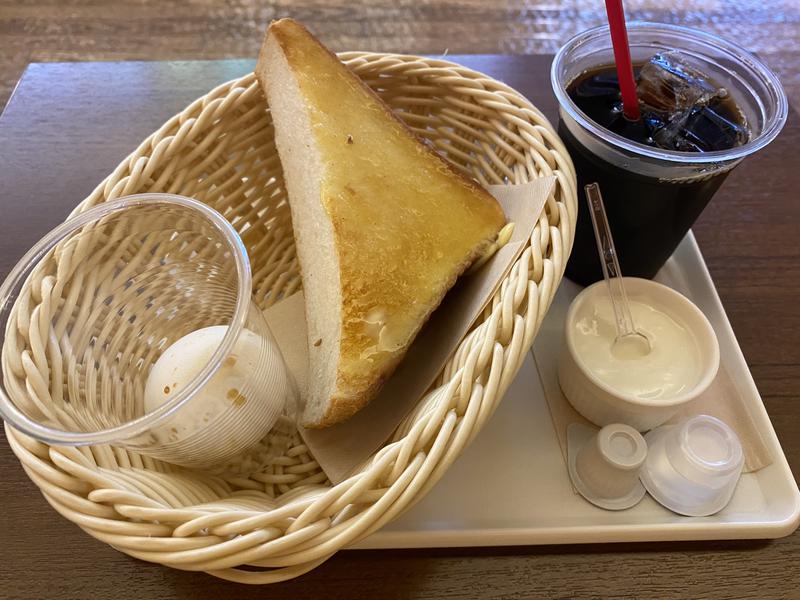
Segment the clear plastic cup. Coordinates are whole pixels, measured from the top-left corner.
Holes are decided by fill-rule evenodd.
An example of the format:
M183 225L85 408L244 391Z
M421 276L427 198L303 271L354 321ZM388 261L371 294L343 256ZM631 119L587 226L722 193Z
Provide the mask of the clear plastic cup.
M2 346L2 384L0 388L0 415L16 429L39 440L58 445L114 444L182 466L241 474L259 471L285 452L295 429L297 395L293 382L261 311L251 300L251 271L246 251L235 229L216 211L191 199L165 194L144 194L104 203L76 216L52 231L24 256L0 287ZM171 377L176 371L184 374L178 388L171 380L163 389L164 398L144 398L149 374L161 356L177 341L196 331L212 327L216 329L204 348L191 341L161 370Z
M654 429L645 436L650 451L642 469L641 480L648 492L661 504L674 512L688 516L708 516L722 510L731 500L742 471L744 460L741 444L735 432L721 420L708 415L698 415L686 419L674 426L664 426Z
M726 150L701 153L670 151L634 142L604 128L588 117L570 98L566 89L578 76L597 67L615 64L608 26L591 29L572 38L556 53L551 70L551 83L560 106L559 132L575 164L579 191L588 183L598 182L601 187L623 274L637 277L652 278L678 245L732 168L744 158L769 144L780 132L787 118L788 104L784 91L775 74L760 60L735 43L698 30L666 24L630 22L628 32L633 64L640 64L659 52L677 50L692 60L713 82L726 89L743 113L750 131L750 140L743 145ZM581 210L578 217L575 240L565 275L585 286L603 278L591 224L587 211Z

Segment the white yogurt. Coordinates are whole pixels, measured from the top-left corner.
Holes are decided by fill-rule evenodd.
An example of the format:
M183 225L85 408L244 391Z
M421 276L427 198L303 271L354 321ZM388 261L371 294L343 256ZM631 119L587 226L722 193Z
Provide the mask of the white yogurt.
M572 324L574 349L577 358L588 371L614 390L642 399L652 400L673 398L694 387L702 375L702 364L699 345L692 331L655 298L630 299L631 312L637 329L647 337L651 347L650 353L621 353L613 349L616 333L616 328L612 306L608 294L596 294L592 300L581 307Z
M249 402L265 402L276 406L264 406L261 410L274 413L276 420L283 407L286 390L282 389L269 390L272 394L261 390L258 399L246 397L253 392L252 383L248 385L248 377L252 381L254 373L259 372L259 358L265 358L262 346L266 341L252 331L244 329L238 339L233 350L213 376L169 422L167 438L171 441L184 438L204 428L218 416L231 408L244 409ZM227 326L213 326L200 329L183 336L167 348L152 367L146 383L144 397L144 410L150 412L184 389L208 363L227 332ZM283 386L285 378L278 378Z

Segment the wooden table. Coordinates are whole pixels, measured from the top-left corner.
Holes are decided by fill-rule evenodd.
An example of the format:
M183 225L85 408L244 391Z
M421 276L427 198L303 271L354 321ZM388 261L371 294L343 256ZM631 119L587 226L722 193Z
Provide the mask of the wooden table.
M222 597L432 597L656 597L661 598L744 597L797 598L800 581L796 560L800 546L800 534L774 541L526 547L400 551L344 551L301 579L256 589L220 581L203 574L181 572L134 560L89 537L50 509L33 484L27 479L3 437L0 446L0 532L0 598L113 598ZM138 142L171 115L216 84L252 69L251 61L219 62L31 64L0 120L0 277L4 277L22 253L69 212ZM797 243L800 179L796 153L800 143L800 120L793 109L786 129L777 141L734 171L694 230L794 472L800 470L800 310L800 248ZM454 59L514 85L554 119L554 104L546 74L550 57L462 56Z
M0 0L0 107L4 103L26 65L32 62L106 60L187 60L256 57L265 26L271 19L290 16L301 20L327 43L337 50L361 50L423 54L465 53L538 54L554 53L571 35L606 22L603 1L542 0L370 0L368 4L343 0L225 0ZM627 19L680 24L723 35L762 55L784 81L800 86L798 59L800 48L800 3L796 0L694 0L674 3L660 0L624 0Z

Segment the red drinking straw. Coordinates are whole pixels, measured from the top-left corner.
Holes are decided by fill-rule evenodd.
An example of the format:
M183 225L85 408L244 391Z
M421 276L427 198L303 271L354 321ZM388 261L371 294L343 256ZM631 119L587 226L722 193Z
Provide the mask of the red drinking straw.
M623 7L622 0L605 0L607 14L614 53L617 73L623 102L623 112L626 118L634 121L640 119L640 113L632 64Z

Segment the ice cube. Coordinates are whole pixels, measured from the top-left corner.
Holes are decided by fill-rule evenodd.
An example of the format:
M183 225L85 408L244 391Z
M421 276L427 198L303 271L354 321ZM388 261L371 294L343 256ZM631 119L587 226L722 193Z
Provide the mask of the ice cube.
M666 125L666 122L662 116L654 112L646 112L642 114L642 118L648 133L648 137L653 140L656 133Z
M667 120L671 120L676 113L687 111L699 106L704 106L721 92L709 82L707 76L698 68L690 64L690 59L678 51L668 51L654 55L648 60L640 70L637 83L637 94L640 101L647 108L667 115Z
M691 151L715 151L729 149L746 143L749 137L746 127L733 121L716 111L712 105L692 110L683 127L677 142Z
M598 98L607 97L613 99L619 98L620 94L618 79L616 73L600 73L587 78L580 82L575 91L577 96L583 98Z
M746 143L749 138L747 127L731 120L719 112L712 102L712 106L702 106L674 115L672 119L654 133L652 137L658 146L666 149L691 152L705 152L729 149Z

